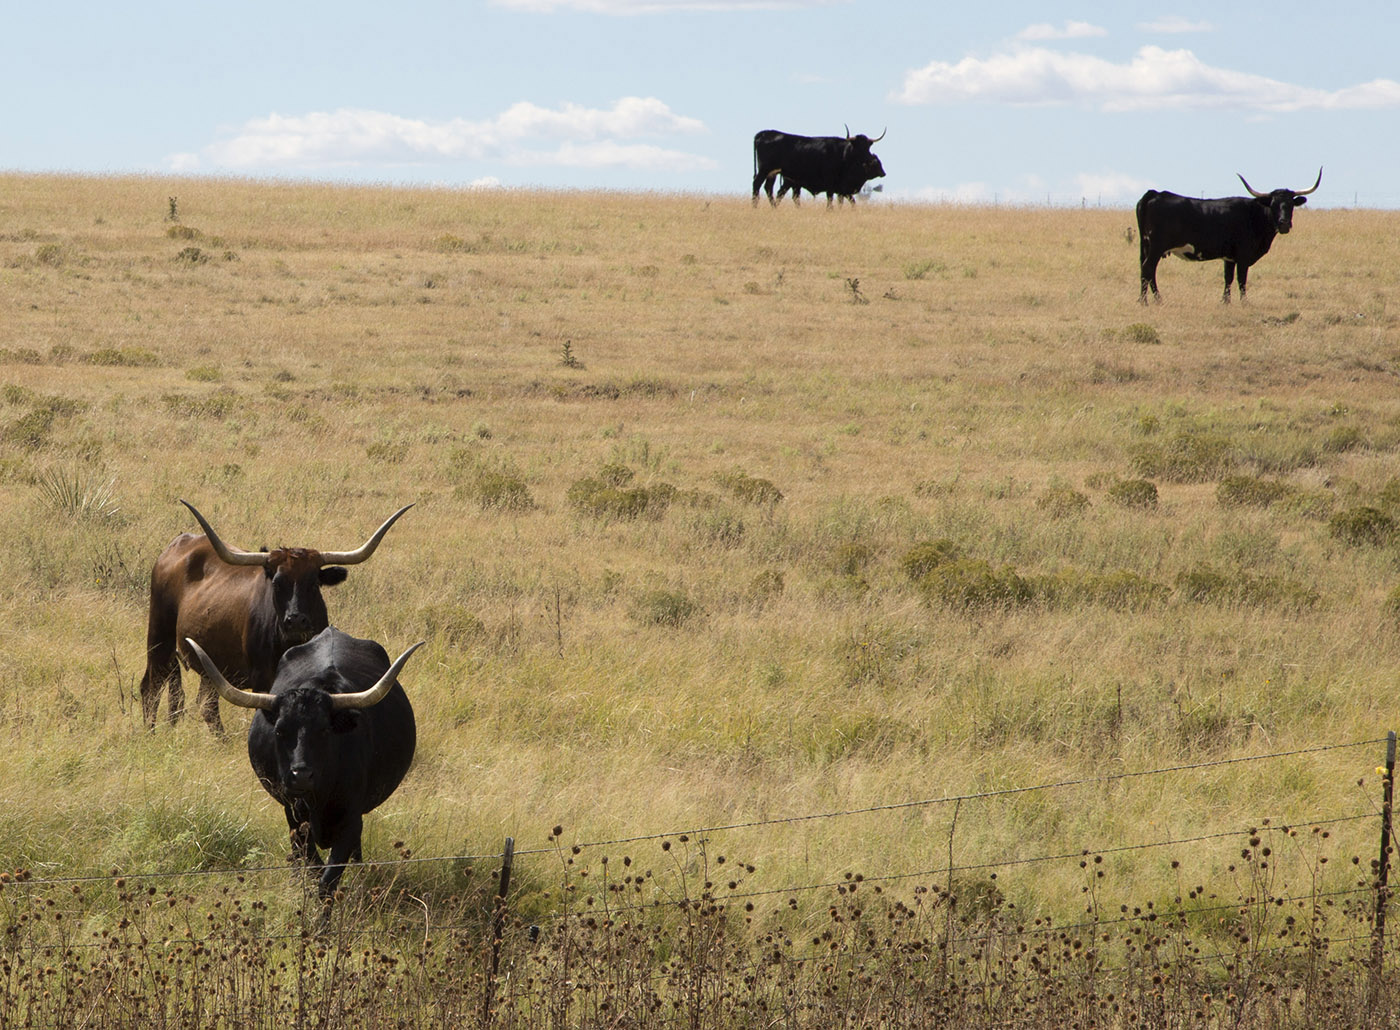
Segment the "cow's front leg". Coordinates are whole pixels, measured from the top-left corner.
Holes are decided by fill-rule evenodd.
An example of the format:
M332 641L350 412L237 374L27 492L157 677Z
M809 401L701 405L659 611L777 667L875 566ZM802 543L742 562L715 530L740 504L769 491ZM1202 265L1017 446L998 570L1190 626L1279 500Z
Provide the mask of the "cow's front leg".
M329 855L319 882L319 893L322 900L328 902L333 899L346 865L353 858L359 856L362 827L362 817L357 814L346 816L339 822L331 836Z
M1222 303L1229 304L1231 299L1231 288L1235 277L1236 269L1236 263L1227 259L1224 263L1224 290L1222 298ZM1241 270L1241 292L1243 296L1243 270Z

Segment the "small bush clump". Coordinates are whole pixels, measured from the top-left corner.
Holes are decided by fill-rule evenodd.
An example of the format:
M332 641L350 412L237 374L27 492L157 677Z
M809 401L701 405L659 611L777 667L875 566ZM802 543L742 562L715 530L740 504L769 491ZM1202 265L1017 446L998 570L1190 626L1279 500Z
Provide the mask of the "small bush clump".
M1266 508L1296 493L1293 487L1284 482L1245 475L1228 476L1220 481L1216 493L1217 502L1224 507L1245 507Z
M1198 432L1181 432L1162 444L1151 443L1139 445L1133 452L1132 461L1135 470L1142 478L1159 479L1181 483L1198 483L1218 479L1230 472L1235 464L1231 441L1217 434Z
M783 493L769 480L751 476L738 468L730 471L717 473L714 477L715 481L737 499L745 503L772 506L783 500Z
M1035 507L1050 518L1064 518L1080 514L1090 506L1089 497L1069 486L1052 486L1036 498Z
M1315 607L1322 597L1315 589L1285 577L1258 577L1242 572L1230 574L1203 563L1180 573L1177 578L1177 589L1186 600L1201 603L1239 604L1297 610Z
M914 582L919 582L935 568L959 556L959 550L952 540L944 538L918 544L905 553L900 563L905 574Z
M459 448L449 457L449 464L462 481L456 492L458 496L475 501L484 510L495 510L518 513L532 510L535 506L534 499L520 471L508 458L497 458L480 453L471 448Z
M931 599L951 607L970 608L1012 607L1027 604L1035 599L1034 587L1019 575L1012 566L994 567L984 560L974 559L956 559L936 566L920 582L920 586Z
M1110 486L1107 492L1109 499L1120 506L1128 508L1149 509L1157 507L1159 499L1156 484L1146 479L1131 479L1119 481Z
M675 590L657 589L648 591L639 597L634 606L634 615L642 624L673 628L679 628L699 612L699 605L681 591Z
M1161 343L1161 336L1154 327L1145 323L1134 323L1125 327L1119 334L1120 339L1133 343L1149 345L1156 345Z
M84 355L82 359L83 363L100 366L123 367L151 367L160 364L160 357L153 352L144 348L132 347L112 347L97 350Z
M1396 523L1392 517L1380 509L1369 506L1359 506L1335 513L1329 520L1329 531L1334 538L1346 544L1357 546L1380 546L1390 543L1396 536Z

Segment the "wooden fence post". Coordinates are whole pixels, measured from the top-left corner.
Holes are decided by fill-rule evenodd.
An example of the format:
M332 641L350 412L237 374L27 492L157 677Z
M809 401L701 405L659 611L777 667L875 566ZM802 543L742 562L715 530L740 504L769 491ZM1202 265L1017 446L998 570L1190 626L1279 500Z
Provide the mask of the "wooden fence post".
M492 1019L492 1007L507 913L507 901L513 864L514 842L513 837L507 837L503 848L502 865L497 895L495 899L492 927L492 940L491 961L486 986L482 1026L489 1026Z
M1372 954L1373 991L1379 989L1382 969L1386 912L1389 892L1388 879L1392 833L1392 817L1393 785L1396 761L1397 736L1395 730L1388 733L1383 790L1382 818L1380 851L1376 883L1376 913L1374 923Z

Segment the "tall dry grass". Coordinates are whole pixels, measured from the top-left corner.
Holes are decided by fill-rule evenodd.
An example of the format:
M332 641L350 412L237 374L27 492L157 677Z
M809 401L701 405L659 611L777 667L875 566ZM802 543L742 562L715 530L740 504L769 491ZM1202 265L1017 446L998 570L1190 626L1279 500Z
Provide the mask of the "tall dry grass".
M1396 517L1400 519L1396 214L1309 209L1251 275L1250 304L1221 306L1218 265L1164 265L1162 306L1140 308L1130 212L904 206L753 211L744 198L357 188L240 182L9 176L0 191L0 274L8 317L0 349L0 799L0 865L40 876L281 863L282 819L249 774L236 712L225 742L189 722L145 733L132 694L143 664L146 575L157 553L190 523L177 498L192 500L237 545L352 546L401 503L416 502L374 558L328 595L334 623L396 649L427 638L404 678L421 722L417 763L398 794L367 820L366 857L493 854L507 834L528 851L562 823L566 841L596 841L890 804L1378 738L1394 723ZM752 886L778 888L944 868L995 862L1373 812L1378 748L1359 748L966 806L953 827L951 806L754 827L711 842L757 867ZM997 880L1019 912L1064 917L1082 910L1083 870L1069 861ZM1116 860L1114 885L1124 899L1173 895L1167 860L1152 852ZM1183 849L1202 883L1227 876L1233 846ZM1334 861L1375 851L1370 821L1336 829ZM526 862L523 882L537 912L555 874Z

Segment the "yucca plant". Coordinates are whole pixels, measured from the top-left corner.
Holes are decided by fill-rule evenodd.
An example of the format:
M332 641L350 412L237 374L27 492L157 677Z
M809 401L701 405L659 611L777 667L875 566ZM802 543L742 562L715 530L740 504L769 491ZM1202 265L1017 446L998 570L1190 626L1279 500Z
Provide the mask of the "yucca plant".
M121 509L114 499L115 476L103 482L91 478L78 468L67 469L55 466L42 471L37 478L46 505L54 512L75 520L104 522L114 519Z

